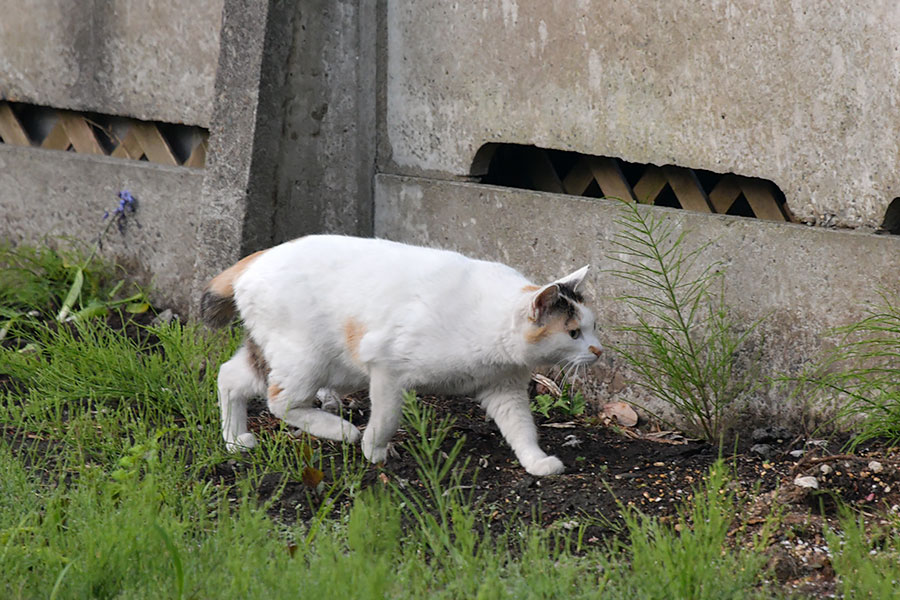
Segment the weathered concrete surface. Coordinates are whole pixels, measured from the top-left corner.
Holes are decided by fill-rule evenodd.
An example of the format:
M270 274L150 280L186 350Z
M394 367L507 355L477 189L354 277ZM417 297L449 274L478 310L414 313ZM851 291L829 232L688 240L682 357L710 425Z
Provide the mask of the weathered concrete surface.
M218 53L222 0L165 0L149 3L139 0L95 0L76 2L69 0L0 0L0 98L47 106L208 127L212 109L213 87Z
M477 149L487 142L518 143L622 158L636 163L669 164L770 179L780 186L794 215L809 223L833 222L840 226L880 225L890 200L900 195L900 122L897 118L900 80L900 3L875 0L857 2L809 0L763 3L734 0L608 2L604 0L582 0L552 3L522 0L447 2L440 0L399 0L386 3L385 103L379 156L381 171L442 177L467 175Z
M900 243L898 237L826 230L799 225L779 224L736 217L703 215L687 211L643 207L673 222L678 231L689 230L689 244L711 244L705 254L710 262L721 260L726 268L725 287L726 301L747 324L765 316L761 329L765 336L762 358L765 375L794 374L820 352L826 330L858 320L869 303L878 303L879 293L900 294L897 272ZM586 287L609 345L623 342L624 336L615 327L633 323L634 317L626 305L614 298L635 291L607 270L618 267L610 257L615 251L612 241L621 228L614 222L621 209L615 201L587 199L472 184L378 174L376 181L375 233L378 237L457 250L468 255L507 263L538 282L548 282L589 262L592 267ZM602 395L636 397L637 389L623 385L631 375L611 351L593 375ZM751 412L791 421L805 416L796 403L785 403L783 391L761 392Z
M257 128L260 72L263 59L268 2L264 0L245 2L226 0L223 7L221 30L221 44L216 78L214 111L209 138L209 147L200 203L200 222L196 248L194 275L191 281L191 308L196 310L203 287L210 277L245 254L246 239L254 246L266 233L246 224L253 214L259 214L261 220L271 213L270 204L256 206L250 205L251 168L256 150L254 143Z
M372 182L375 148L375 9L373 3L327 0L299 3L278 0L250 2L225 1L216 103L210 142L211 151L203 198L203 220L195 281L198 290L209 276L244 254L309 233L324 232L363 234L372 232Z
M104 239L102 257L119 261L136 279L152 286L153 296L179 308L187 306L195 258L194 253L200 209L198 202L202 185L202 170L168 167L151 163L0 145L0 239L15 242L66 244L62 238L72 238L83 241L87 249L105 225L102 219L105 210L113 211L118 204L117 193L126 188L138 199L138 208L123 236L113 228Z

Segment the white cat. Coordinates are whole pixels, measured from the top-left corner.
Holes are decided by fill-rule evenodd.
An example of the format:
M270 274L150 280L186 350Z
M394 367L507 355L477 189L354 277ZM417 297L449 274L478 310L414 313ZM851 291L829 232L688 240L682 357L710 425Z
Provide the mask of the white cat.
M474 395L497 425L526 471L538 477L562 472L563 462L540 449L526 391L532 369L541 365L584 366L595 362L601 352L592 312L583 304L579 291L588 266L545 286L533 286L523 275L503 264L471 259L454 252L418 247L382 240L316 234L249 255L211 280L203 294L202 313L210 325L227 325L238 312L248 333L247 342L220 369L218 380L223 435L229 450L253 448L257 439L247 430L246 405L249 398L265 395L271 414L317 437L355 442L361 433L352 423L315 406L315 399L353 392L368 386L372 413L362 438L363 454L371 462L383 462L401 415L403 391Z

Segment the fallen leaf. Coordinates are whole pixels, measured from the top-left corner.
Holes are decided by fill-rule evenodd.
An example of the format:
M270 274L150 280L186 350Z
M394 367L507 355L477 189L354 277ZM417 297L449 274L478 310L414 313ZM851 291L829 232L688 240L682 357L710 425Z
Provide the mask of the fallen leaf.
M538 386L542 386L546 390L542 393L548 393L558 398L562 395L562 391L558 385L551 379L543 375L536 373L532 374L532 379Z
M603 409L603 414L610 418L615 418L618 424L625 427L634 427L638 421L638 417L635 411L627 404L623 402L612 402L604 404Z
M320 470L313 467L306 466L301 473L301 480L306 486L312 489L316 489L317 487L322 481L324 477L324 473Z

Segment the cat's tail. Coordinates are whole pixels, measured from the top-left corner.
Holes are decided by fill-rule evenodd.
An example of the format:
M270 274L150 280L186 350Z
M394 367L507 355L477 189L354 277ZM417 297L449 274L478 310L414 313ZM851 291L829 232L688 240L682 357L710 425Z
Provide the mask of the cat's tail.
M216 328L221 328L226 326L233 322L237 313L237 309L233 295L229 296L222 296L209 286L204 290L201 300L200 308L203 321L210 326Z
M224 327L233 322L238 312L234 297L234 284L237 279L247 268L252 262L265 252L264 250L250 255L242 259L209 281L201 298L201 317L209 326L219 328Z

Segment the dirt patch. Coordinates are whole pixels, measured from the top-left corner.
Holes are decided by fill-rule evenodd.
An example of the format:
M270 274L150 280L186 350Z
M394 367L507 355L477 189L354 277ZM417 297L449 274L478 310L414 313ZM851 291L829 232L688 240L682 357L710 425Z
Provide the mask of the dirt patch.
M900 510L900 456L876 443L851 454L841 453L841 440L811 440L793 437L785 430L755 431L755 437L721 454L717 447L696 440L673 443L634 439L590 416L571 420L537 418L543 449L558 456L567 466L565 474L541 479L528 475L516 460L494 424L485 420L483 411L472 399L459 397L427 397L419 400L435 408L438 415L450 414L456 419L444 450L448 451L457 437L465 436L462 460L469 460L464 482L487 518L487 526L502 532L514 519L536 520L544 526L570 530L584 548L603 543L609 535L622 535L621 507L628 506L665 520L673 519L681 506L704 480L711 466L720 455L733 473L731 488L745 505L745 513L731 536L735 544L745 544L774 509L781 517L769 551L773 573L786 588L817 595L833 592L835 584L823 532L825 523L836 528L838 504L856 508L870 524L883 524L886 513ZM323 500L305 482L276 473L264 475L257 490L262 500L271 502L273 516L288 520L312 518ZM413 458L402 447L407 434L402 429L394 439L394 454L384 466L370 466L362 480L365 487L393 482L420 487ZM250 406L250 428L261 437L286 434L260 403ZM359 395L344 404L356 423L366 423L365 395ZM231 478L243 467L239 458L215 467L219 477ZM796 486L797 477L815 477L817 488ZM338 453L338 444L323 441L323 451ZM334 514L339 514L350 502L338 497ZM325 469L325 482L333 481L339 474ZM768 447L761 455L760 440Z

